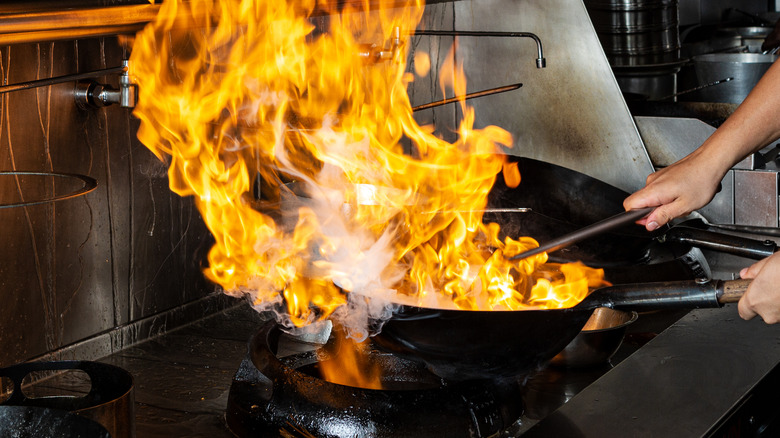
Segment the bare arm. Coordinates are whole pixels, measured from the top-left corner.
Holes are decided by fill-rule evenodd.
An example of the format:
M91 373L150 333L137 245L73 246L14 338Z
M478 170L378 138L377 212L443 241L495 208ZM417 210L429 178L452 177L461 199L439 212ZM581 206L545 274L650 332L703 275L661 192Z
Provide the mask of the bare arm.
M683 216L707 204L715 194L718 185L727 171L735 164L751 153L759 150L780 136L780 64L774 63L744 101L719 129L696 150L675 164L648 176L646 187L628 197L623 204L626 209L632 209L644 207L657 207L649 216L639 222L651 230L655 229L676 217Z

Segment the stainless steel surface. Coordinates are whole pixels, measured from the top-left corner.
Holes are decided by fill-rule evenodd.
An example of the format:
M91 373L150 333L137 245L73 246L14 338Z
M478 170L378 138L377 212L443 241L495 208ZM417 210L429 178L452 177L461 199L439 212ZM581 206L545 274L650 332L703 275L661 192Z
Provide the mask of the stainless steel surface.
M599 33L599 38L609 58L612 55L646 55L677 50L680 48L679 34L677 28L673 27L653 32L608 34L604 33Z
M92 81L79 83L75 86L74 97L78 106L83 109L90 108L100 108L114 104L119 104L120 107L127 108L134 108L137 103L137 84L134 83L128 71L128 60L123 60L123 70L119 77L119 89Z
M742 39L738 36L734 35L732 36L719 36L700 41L689 43L684 43L681 48L681 56L685 58L690 58L694 56L710 53L740 50L742 45Z
M510 154L528 157L560 165L587 174L631 193L643 186L646 176L653 170L651 164L581 0L486 0L478 2L464 1L454 3L456 29L501 31L511 29L521 29L538 35L545 45L547 69L539 69L518 59L524 48L510 39L459 39L459 50L470 85L477 89L488 88L496 84L522 81L524 85L521 99L505 94L473 102L477 126L494 125L507 129L513 136L514 144Z
M747 398L761 380L780 363L780 349L776 348L780 338L780 326L764 324L759 317L747 322L738 317L736 305L729 305L721 310L695 310L663 332L528 431L523 437L573 436L601 438L631 435L644 437L705 436Z
M635 322L639 318L636 312L621 311L608 308L597 308L580 333L559 353L549 362L555 366L572 368L579 367L589 367L606 364L617 351L622 343L624 335L629 325Z
M645 117L641 116L634 119L653 163L655 167L666 167L683 158L700 146L716 129L698 119L667 117ZM710 221L716 223L734 224L734 189L733 172L729 171L721 182L721 189L709 204L698 211Z
M216 290L203 277L200 266L211 244L209 234L191 200L170 192L165 166L135 138L138 122L127 109L115 106L99 111L80 111L73 102L73 83L65 83L5 94L0 97L0 169L83 174L94 178L99 186L89 194L68 201L16 208L0 209L4 232L0 233L0 247L8 249L0 257L0 278L4 279L3 304L0 308L0 367L61 351L78 344L81 358L119 349L171 327L165 319L149 318L207 297ZM0 47L2 83L9 84L120 65L127 54L116 38L96 39ZM177 324L183 323L194 314L179 313ZM118 78L109 78L109 84L118 88ZM4 191L16 192L15 186L3 187ZM203 305L199 311L215 310Z
M680 38L677 0L641 1L623 1L585 0L585 4L607 57L612 66L651 65L678 61L681 43Z
M641 32L667 28L678 25L678 16L677 9L666 5L632 9L616 8L614 2L610 5L601 5L597 2L586 0L585 3L595 28L599 32Z
M778 227L779 223L778 218L779 207L778 202L779 189L778 184L778 171L764 171L734 170L734 196L735 224L771 227Z
M623 68L615 73L617 81L622 92L636 95L641 97L646 100L656 100L677 92L677 66L673 69L663 69L650 73L639 66L635 72L628 68Z
M10 208L36 205L75 198L91 192L97 187L97 181L85 175L47 172L0 171L0 187L7 187L16 185L17 193L12 193L13 200L4 200L6 193L0 193L0 208ZM66 185L66 189L55 190L55 186ZM64 183L59 184L60 180Z
M666 167L685 157L696 149L715 132L715 128L701 120L690 118L664 117L639 116L635 118L636 125L641 135L648 153L655 167Z
M6 368L0 368L0 375L13 382L12 392L7 400L3 400L0 405L19 406L36 406L62 410L74 413L94 421L106 428L112 438L135 438L134 393L133 376L127 371L118 367L98 362L84 361L57 361L55 362L33 362L17 364ZM82 383L87 385L81 392L73 391L57 391L43 390L36 380L45 380L45 376L55 379L70 372L79 372L84 378Z
M728 83L698 91L684 96L681 100L701 102L741 103L758 81L778 57L777 55L766 55L754 53L713 53L693 57L693 66L680 71L680 88L684 89L721 79L725 77L732 77L735 79Z
M408 92L412 106L446 98L444 91L440 85L437 72L446 61L449 52L453 46L453 38L433 38L426 36L410 37L408 43L414 53L422 52L427 54L429 58L430 75L422 76L416 76L414 81L409 85ZM414 118L420 126L428 125L433 127L437 136L451 142L457 141L457 129L460 110L457 105L446 105L429 110L414 112ZM454 3L447 3L433 4L427 3L419 29L453 30L455 25ZM479 87L476 83L468 82L468 87L472 89L490 88L508 83L521 82L516 80L508 82L498 83L494 81L483 83L483 87ZM417 66L415 57L411 57L409 64L409 70L414 72ZM404 148L406 153L411 153L410 145ZM471 61L463 60L467 64ZM491 101L496 98L492 96Z
M663 100L672 99L678 96L701 90L710 87L729 82L735 78L729 77L723 79L700 85L696 87L677 92L673 94L656 99L659 100Z
M553 240L538 247L518 254L509 258L511 260L520 260L544 252L553 252L583 240L597 235L602 234L619 227L636 221L648 214L655 208L653 207L626 211Z
M771 31L772 31L774 23L767 26L755 26L743 27L723 28L718 31L718 34L729 35L737 35L740 39L740 45L745 47L748 53L762 53L761 47L764 41Z

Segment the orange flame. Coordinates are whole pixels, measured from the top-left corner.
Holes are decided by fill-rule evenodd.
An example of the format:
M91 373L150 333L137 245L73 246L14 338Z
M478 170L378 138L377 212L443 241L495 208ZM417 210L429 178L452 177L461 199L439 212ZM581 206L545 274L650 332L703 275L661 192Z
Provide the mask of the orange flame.
M326 358L318 360L318 367L324 379L329 382L343 385L368 389L382 389L382 370L379 364L371 360L367 351L369 347L367 342L358 343L353 340L346 338L344 334L337 330L334 333L325 349Z
M317 321L348 305L347 314L365 303L348 297L359 296L465 309L508 309L568 307L580 301L588 292L588 276L599 278L600 272L581 266L545 268L546 253L512 263L506 257L539 245L533 238L500 239L498 225L481 223L488 193L501 169L508 184L520 184L520 174L498 154L513 141L509 133L495 126L474 130L474 111L462 101L463 115L456 143L446 142L415 122L406 90L414 75L406 71L409 46L400 37L414 30L423 14L422 0L347 3L321 0L170 0L163 3L157 19L138 34L130 62L141 91L135 114L141 121L138 138L160 158L169 161L170 188L182 196L192 196L217 243L211 248L206 276L232 294L250 293L256 305L284 306L290 322L300 326ZM450 61L441 73L444 88L460 96L465 93L465 77L458 65ZM296 196L282 183L294 180L303 187L306 197ZM253 201L259 185L265 201ZM546 270L559 270L562 275L539 275ZM385 312L374 308L370 317Z

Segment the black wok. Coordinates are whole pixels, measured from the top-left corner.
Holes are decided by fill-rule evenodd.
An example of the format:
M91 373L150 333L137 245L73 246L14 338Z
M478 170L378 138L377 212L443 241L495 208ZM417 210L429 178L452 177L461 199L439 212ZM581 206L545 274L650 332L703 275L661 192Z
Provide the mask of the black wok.
M629 193L584 174L552 164L522 157L507 157L511 161L516 161L523 181L515 188L506 187L502 178L498 178L489 196L484 222L495 222L501 225L502 233L509 237L530 236L541 242L548 241L624 211L622 203ZM672 261L687 253L694 246L758 259L766 257L776 251L775 243L737 237L730 234L679 226L675 227L666 226L652 233L634 224L630 224L614 231L585 240L550 255L550 260L557 262L581 261L591 266L608 269L640 265L650 265ZM681 278L670 278L653 275L655 279L668 280ZM508 212L512 209L530 209L530 211Z
M486 311L452 310L402 306L373 339L379 347L403 357L424 362L433 372L442 378L454 381L518 376L533 371L550 360L559 352L580 332L595 308L604 307L625 310L653 310L673 308L685 309L719 307L725 303L737 301L749 284L749 280L720 281L692 281L664 282L614 286L598 289L574 308L549 310Z

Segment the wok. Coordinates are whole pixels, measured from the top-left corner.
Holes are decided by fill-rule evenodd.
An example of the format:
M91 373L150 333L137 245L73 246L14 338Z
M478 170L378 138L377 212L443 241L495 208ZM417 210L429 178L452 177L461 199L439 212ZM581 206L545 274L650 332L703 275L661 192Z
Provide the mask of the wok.
M433 373L445 379L456 381L519 376L533 371L550 360L577 336L595 309L601 307L638 311L677 308L691 309L695 308L720 307L725 303L737 302L749 284L750 280L710 281L691 280L679 282L662 282L614 286L598 289L574 308L547 310L484 311L454 310L401 306L373 339L380 348L403 357L424 362Z
M523 181L515 188L507 187L502 178L498 178L488 198L487 212L482 221L499 223L503 235L513 237L530 236L541 242L548 241L624 211L622 203L629 193L584 174L549 163L521 157L507 157L511 161L516 161ZM680 226L664 226L652 233L633 223L580 242L550 255L550 260L556 262L580 261L591 266L608 269L640 265L650 265L672 261L689 252L693 246L758 259L766 257L776 251L776 246L771 242L747 239L729 234ZM664 280L681 279L653 276L652 278Z

